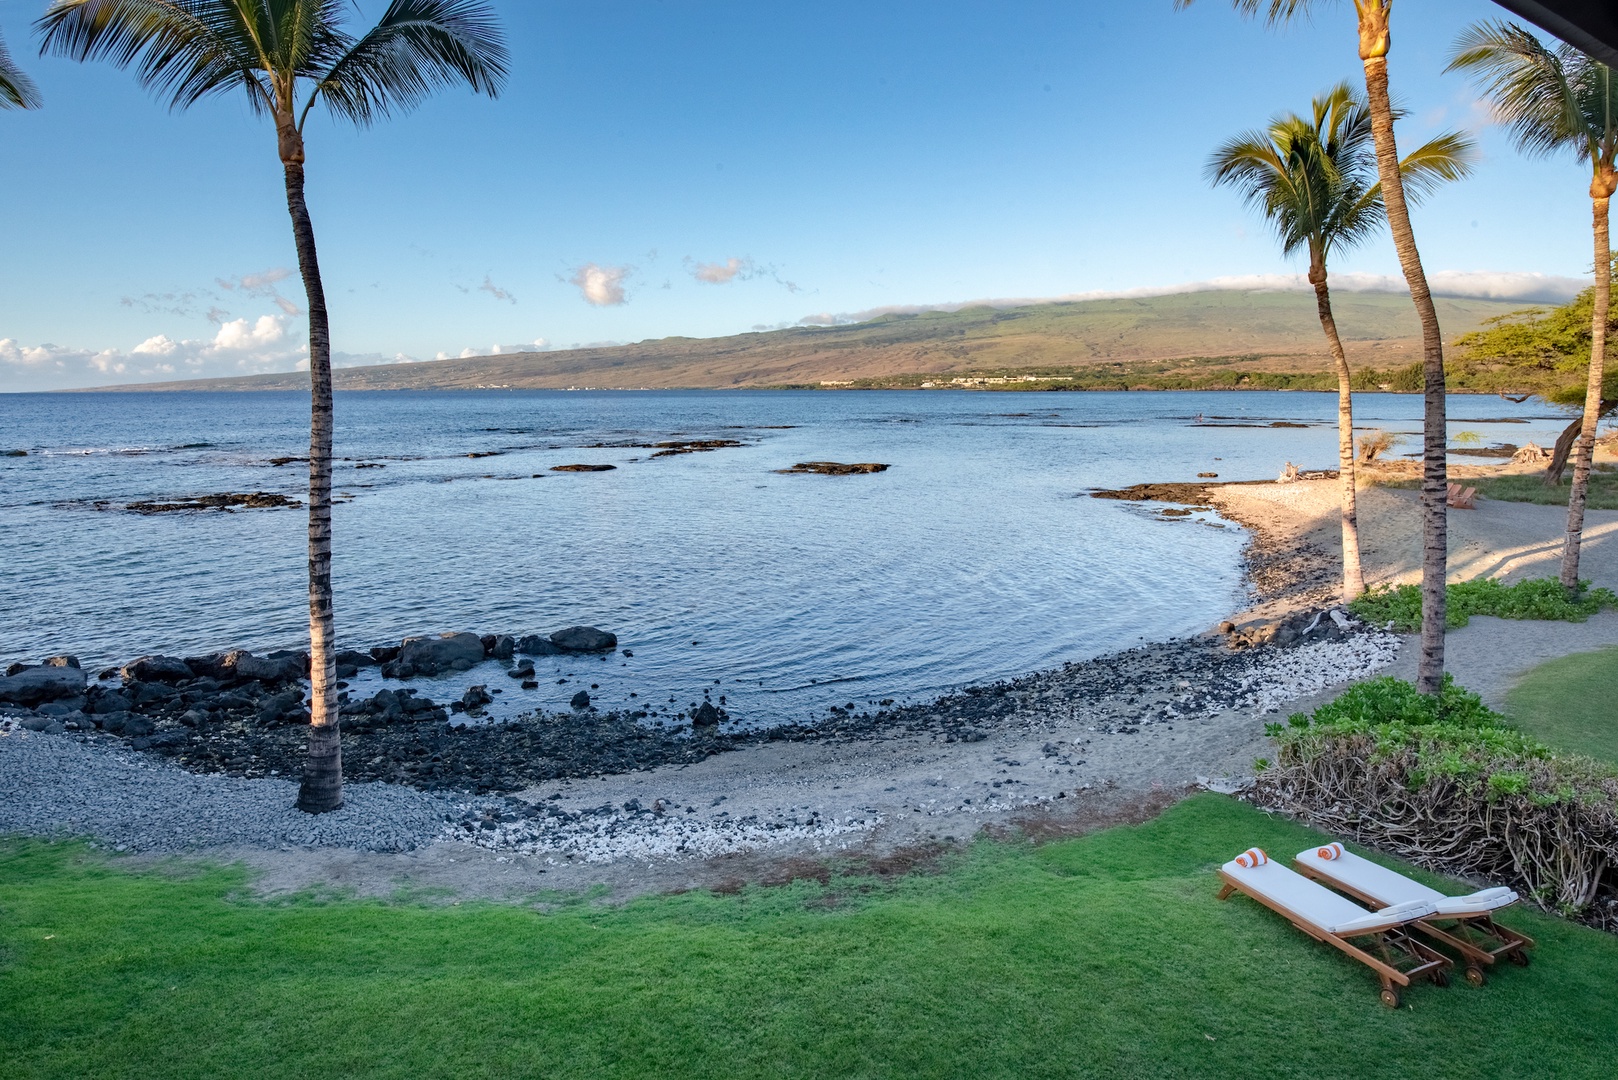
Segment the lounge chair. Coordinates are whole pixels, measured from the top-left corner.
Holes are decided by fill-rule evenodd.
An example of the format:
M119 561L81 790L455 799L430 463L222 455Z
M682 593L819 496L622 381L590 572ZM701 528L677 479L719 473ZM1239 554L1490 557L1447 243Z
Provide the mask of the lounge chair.
M1489 888L1460 897L1448 896L1395 871L1347 851L1340 843L1300 851L1294 862L1301 872L1377 908L1417 901L1432 902L1436 912L1414 924L1423 933L1457 951L1466 962L1465 979L1476 987L1486 983L1485 968L1502 955L1524 967L1530 962L1526 950L1535 946L1531 938L1495 922L1492 914L1518 901L1518 894L1506 887Z
M1222 901L1237 890L1282 915L1307 934L1342 951L1377 972L1381 982L1380 1000L1391 1009L1400 1005L1400 989L1423 977L1440 986L1447 985L1450 961L1409 934L1407 925L1434 914L1437 908L1428 900L1386 906L1374 913L1282 865L1270 861L1261 849L1252 848L1223 865L1218 872L1224 884L1217 897Z

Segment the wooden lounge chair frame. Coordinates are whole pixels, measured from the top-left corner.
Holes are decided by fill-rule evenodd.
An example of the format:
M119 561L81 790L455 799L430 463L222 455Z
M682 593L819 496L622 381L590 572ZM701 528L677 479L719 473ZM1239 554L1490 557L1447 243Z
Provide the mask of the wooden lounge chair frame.
M1466 962L1464 977L1470 986L1481 987L1487 982L1485 966L1493 965L1502 955L1518 966L1527 967L1531 961L1526 950L1536 947L1531 937L1497 923L1493 917L1493 910L1476 913L1435 915L1416 921L1412 924L1424 934L1456 951ZM1328 877L1301 861L1294 860L1294 867L1302 874L1355 898L1374 911L1384 906L1383 902L1348 884Z
M1388 1008L1397 1009L1401 1002L1400 990L1418 979L1427 978L1439 987L1448 985L1451 960L1414 938L1403 925L1341 936L1327 931L1273 900L1248 891L1224 870L1217 871L1224 884L1216 897L1221 901L1238 892L1277 912L1310 937L1330 945L1371 968L1381 981L1380 1000ZM1370 939L1364 949L1353 941L1362 939Z

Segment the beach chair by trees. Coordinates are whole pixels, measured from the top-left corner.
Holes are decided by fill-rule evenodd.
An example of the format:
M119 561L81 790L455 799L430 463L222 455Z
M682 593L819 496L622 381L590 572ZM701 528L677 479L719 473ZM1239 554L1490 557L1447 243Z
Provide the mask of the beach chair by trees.
M1224 884L1217 896L1221 901L1238 891L1282 915L1309 936L1330 945L1371 968L1381 980L1380 1001L1389 1008L1399 1007L1401 989L1422 978L1441 986L1447 985L1451 961L1415 938L1409 931L1410 925L1437 912L1429 900L1387 906L1374 913L1294 871L1269 860L1262 850L1253 847L1222 866L1218 872Z
M1466 961L1465 979L1474 986L1482 986L1486 980L1484 969L1502 955L1524 967L1530 962L1526 950L1535 946L1532 938L1494 922L1494 913L1518 902L1518 894L1505 886L1486 889L1455 898L1344 849L1339 842L1299 852L1294 861L1300 872L1356 898L1377 910L1415 902L1429 902L1436 908L1433 915L1414 922L1416 929L1456 951Z

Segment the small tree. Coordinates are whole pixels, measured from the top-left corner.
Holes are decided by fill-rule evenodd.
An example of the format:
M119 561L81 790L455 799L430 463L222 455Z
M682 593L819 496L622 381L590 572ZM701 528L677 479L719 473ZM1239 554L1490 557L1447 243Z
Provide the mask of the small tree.
M1339 387L1339 467L1342 489L1343 600L1352 601L1365 590L1358 543L1351 373L1333 317L1326 264L1332 251L1365 242L1384 224L1385 211L1376 169L1369 108L1345 83L1314 99L1310 118L1288 113L1276 118L1265 132L1249 132L1225 144L1214 155L1207 170L1214 185L1232 184L1270 221L1287 256L1304 249L1309 257L1308 278L1316 294L1318 315L1334 361ZM1461 135L1450 133L1428 142L1400 162L1400 172L1412 202L1439 183L1460 178L1468 171L1471 146Z
M477 0L392 0L377 25L357 39L344 29L342 0L56 0L37 24L46 50L81 61L104 59L120 67L136 66L139 81L181 110L210 95L243 91L253 111L273 122L297 254L308 303L311 421L308 552L311 649L311 728L298 808L318 814L342 806L342 764L336 693L331 555L332 403L329 324L312 223L304 197L305 124L316 103L323 103L332 114L360 126L416 105L442 86L462 81L475 92L496 96L504 80L509 59L492 9Z
M38 108L41 102L37 89L31 80L14 62L2 38L0 38L0 108L17 108L21 109Z
M1501 22L1474 24L1457 39L1449 69L1472 72L1522 151L1545 155L1567 151L1589 165L1594 246L1590 349L1582 421L1574 455L1574 471L1560 580L1568 590L1577 590L1583 519L1597 425L1602 414L1604 364L1611 291L1609 203L1618 186L1618 90L1611 68L1565 43L1549 48L1535 34L1516 24Z

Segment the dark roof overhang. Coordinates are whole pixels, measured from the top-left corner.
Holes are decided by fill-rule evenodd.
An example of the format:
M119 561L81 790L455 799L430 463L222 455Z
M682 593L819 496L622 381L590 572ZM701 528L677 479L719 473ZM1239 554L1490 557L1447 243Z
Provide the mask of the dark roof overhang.
M1611 0L1495 0L1499 5L1567 42L1609 66L1618 67L1618 5Z

